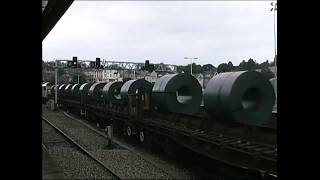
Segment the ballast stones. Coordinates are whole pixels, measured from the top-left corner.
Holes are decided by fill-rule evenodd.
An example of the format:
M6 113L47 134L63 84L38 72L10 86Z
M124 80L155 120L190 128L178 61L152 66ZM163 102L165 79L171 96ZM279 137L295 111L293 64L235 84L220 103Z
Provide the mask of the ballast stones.
M169 74L162 77L156 81L153 87L152 92L152 97L155 106L157 110L163 111L167 111L176 113L191 114L195 113L199 110L202 97L202 89L197 79L192 76L188 74Z
M271 113L275 100L275 94L272 86L268 79L260 73L253 71L241 71L237 72L232 72L222 73L215 76L209 81L204 92L204 103L206 111L210 114L222 116L224 120L231 120L251 125L260 125L271 118Z

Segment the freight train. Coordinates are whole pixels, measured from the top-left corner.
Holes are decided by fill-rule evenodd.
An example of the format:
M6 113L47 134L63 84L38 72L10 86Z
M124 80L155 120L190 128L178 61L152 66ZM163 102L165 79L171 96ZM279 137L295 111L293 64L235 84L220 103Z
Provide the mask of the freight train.
M66 111L84 116L87 120L95 123L102 128L113 126L115 132L130 138L135 138L139 143L143 144L151 142L160 148L169 151L178 145L207 158L224 164L235 169L240 169L247 172L256 172L276 176L277 150L277 138L274 120L271 116L275 99L275 95L272 85L261 73L253 71L241 71L235 72L221 73L211 78L203 91L198 81L191 74L168 74L161 77L153 84L144 79L130 80L125 82L117 81L107 83L103 82L76 84L62 84L48 88L50 92L48 98L52 103L57 89L58 106Z

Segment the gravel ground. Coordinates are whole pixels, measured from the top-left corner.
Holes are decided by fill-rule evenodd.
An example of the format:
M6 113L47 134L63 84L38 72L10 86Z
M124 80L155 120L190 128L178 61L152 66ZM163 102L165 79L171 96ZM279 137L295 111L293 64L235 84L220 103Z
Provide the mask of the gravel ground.
M45 122L42 122L42 143L47 147L53 146L55 145L59 145L61 147L72 147L72 145L70 143L65 141L64 137L56 132L55 131L52 127Z
M120 145L127 147L134 150L135 153L141 157L142 157L153 164L155 164L160 168L168 173L176 179L195 179L198 177L197 175L186 168L178 164L167 157L165 155L153 152L152 151L137 145L124 141L124 139L118 136L115 136L115 138Z
M92 152L92 153L102 161L114 172L120 177L123 179L173 179L172 177L161 170L160 169L153 166L148 163L140 157L133 154L127 150L99 150Z
M59 169L63 171L65 178L70 179L114 179L110 172L93 160L79 150L75 148L72 144L68 143L66 139L61 135L56 132L53 128L44 122L43 123L43 137L42 139L44 144L45 144L49 154L55 162Z
M48 151L50 155L54 160L59 168L63 170L64 174L65 177L69 179L115 179L111 177L113 177L105 168L98 164L87 156L82 153L78 150L74 148L69 148L57 146L52 147L48 148Z
M114 139L118 145L123 147L123 149L128 149L136 155L141 157L149 163L155 166L168 173L173 177L176 179L195 179L199 176L198 175L185 168L168 158L158 153L155 153L142 147L138 145L126 142L123 138L120 137L115 134ZM75 121L81 121L81 122L91 126L92 127L101 132L103 132L103 130L101 129L97 129L93 123L89 123L85 120L74 116L70 114L73 118L71 118Z
M155 154L151 154L141 148L134 147L135 151L140 151L134 153L124 149L125 148L116 148L111 150L105 149L107 142L105 138L97 134L82 124L65 116L62 111L53 112L43 107L43 116L55 124L75 140L92 153L109 167L111 170L124 179L193 179L197 176L193 174L188 170L183 168ZM81 173L76 169L70 169L69 177L78 178L73 175ZM80 175L87 177L89 173L91 177L95 178L93 173L87 172ZM71 163L60 161L63 170L65 165L66 167ZM62 156L66 156L69 150L65 149L61 150ZM54 158L63 159L58 157L58 153L56 153ZM75 156L74 152L71 156ZM147 157L148 161L145 160Z
M43 108L43 116L49 120L57 126L64 132L67 132L68 135L82 146L88 150L93 150L102 149L106 148L107 144L107 140L94 132L86 127L68 118L61 112L55 112L49 111L45 108Z

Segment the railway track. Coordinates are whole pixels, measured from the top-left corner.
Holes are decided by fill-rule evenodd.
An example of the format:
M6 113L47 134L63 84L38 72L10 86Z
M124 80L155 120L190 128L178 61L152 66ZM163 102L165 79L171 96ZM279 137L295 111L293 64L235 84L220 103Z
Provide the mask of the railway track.
M203 134L203 132L196 132L196 131L191 133L191 135L195 137L199 136L198 138L202 139L204 141L214 141L214 143L225 148L229 148L235 151L240 151L246 155L251 155L251 156L259 154L264 158L270 158L273 160L271 161L276 161L277 151L273 146L269 146L264 144L254 143L252 143L248 141L242 141L236 138L229 137L223 136L220 134ZM104 137L107 138L105 134L86 122L85 122L74 117L65 112L63 112L65 116L66 116L86 126L90 129ZM272 179L277 177L276 173L272 172L267 172L263 170L257 169L253 169L251 170L245 167L241 167L241 168L248 169L248 171L256 171L261 173L261 178L264 177L269 177ZM135 153L135 149L130 149L128 146L124 145L119 141L115 139L113 141L124 148L129 150ZM238 167L239 166L230 162L220 160L218 161L224 162L224 163L234 167ZM156 166L160 169L164 169L165 168L160 168L150 160L144 158L147 161ZM140 155L143 158L143 155L138 154L136 155ZM184 131L184 128L179 130ZM176 177L175 176L171 174L172 177Z
M48 124L53 128L61 135L71 143L72 145L85 154L91 159L98 163L100 165L113 176L112 179L123 179L114 172L109 168L102 162L91 153L78 143L61 130L55 125L48 120L46 118L42 117L42 120ZM56 143L60 143L58 142L53 142Z
M179 174L177 173L173 170L170 171L166 166L167 165L161 165L154 162L154 159L146 157L148 155L143 152L140 152L140 149L138 150L134 147L122 142L115 137L114 137L112 141L121 147L128 150L134 154L140 157L147 162L151 164L158 169L174 179L185 179L185 177L183 177ZM107 135L103 132L95 127L75 117L74 117L66 112L63 112L64 115L69 118L73 120L78 122L87 127L94 132L107 139L108 139Z
M44 110L44 117L54 124L62 131L78 142L83 147L92 154L98 156L99 161L107 163L105 165L111 168L115 174L117 174L122 179L193 179L198 175L179 164L176 164L169 159L168 162L166 158L160 157L155 153L151 153L142 148L119 139L113 139L113 145L111 148L106 144L107 140L107 136L103 129L97 129L92 123L92 125L86 121L72 116L65 112L60 110L56 113ZM92 144L88 144L89 141L96 141ZM83 136L78 136L75 134L83 134ZM95 140L99 138L99 142Z
M201 154L205 154L209 157L225 164L231 167L237 168L249 172L255 172L259 173L261 178L264 177L276 178L277 174L274 168L277 161L277 149L276 147L265 144L256 143L232 137L228 137L218 133L216 134L210 134L188 129L183 128L171 130L172 126L168 125L162 128L164 129L168 129L167 136L174 140L177 143L195 152L199 152ZM210 143L216 149L197 149L193 146L186 146L188 139L181 138L177 139L178 136L176 134L172 134L169 132L179 132L185 136L191 136L195 138L199 139L199 142ZM159 127L165 124L161 124L156 121L149 120L148 122L154 126ZM211 155L213 150L216 150L216 155L214 156ZM254 161L247 161L248 157L250 157L250 159L254 159ZM263 166L262 163L269 163ZM224 153L227 151L229 153ZM224 158L217 158L222 157Z
M180 137L173 134L170 134L170 132L178 132L187 136L191 136L196 139L203 141L205 143L210 141L210 145L211 144L218 147L224 151L228 150L229 154L223 154L222 151L218 151L215 153L222 153L221 156L228 155L224 158L229 160L225 162L221 159L215 159L220 156L211 157L218 161L222 162L228 166L233 167L239 170L239 161L240 163L240 169L243 169L243 172L250 173L259 173L260 178L267 177L276 178L278 174L274 171L264 171L264 166L252 164L251 167L247 167L247 163L242 163L241 159L245 160L249 157L255 158L255 161L251 162L256 163L261 160L273 163L276 163L277 155L277 150L275 146L271 146L268 144L262 144L244 140L232 137L225 136L218 133L214 133L210 134L200 131L194 130L184 127L182 127L173 131L169 129L174 128L169 124L164 123L158 124L160 120L156 121L152 120L148 120L149 125L160 127L166 125L163 129L168 129L167 134L172 139L181 144L189 144L185 142L184 143L184 139L175 139L175 137ZM94 134L94 137L100 139L107 139L106 135L102 129L98 129L93 125L84 120L80 120L65 112L60 111L60 122L54 121L57 125L66 124L70 123L75 125L69 127L69 129L75 127L77 130L79 125L86 129L87 133ZM135 147L131 148L125 145L118 140L114 139L115 144L120 147L129 151L150 164L146 166L151 166L155 167L168 176L174 179L182 179L172 173L168 173L167 169L159 166L157 164L145 157L146 154L139 154L135 152ZM233 158L239 158L235 164L233 162ZM83 146L87 146L88 145L79 138L80 142L84 143ZM273 164L265 168L270 170L270 167L275 167ZM100 144L95 143L101 147L101 142L104 143L104 140L100 140ZM68 128L66 129L62 126L64 131L69 133ZM205 149L201 149L203 150L202 154L205 154L207 150ZM86 137L82 137L82 139L86 140ZM186 147L191 149L194 147ZM121 177L127 178L127 176L123 176ZM65 116L68 116L67 120ZM68 121L69 119L74 121ZM210 157L210 154L206 155ZM126 163L127 161L122 162ZM210 166L210 163L207 164ZM87 127L83 127L83 125ZM194 150L192 151L198 152ZM73 133L69 134L72 135Z

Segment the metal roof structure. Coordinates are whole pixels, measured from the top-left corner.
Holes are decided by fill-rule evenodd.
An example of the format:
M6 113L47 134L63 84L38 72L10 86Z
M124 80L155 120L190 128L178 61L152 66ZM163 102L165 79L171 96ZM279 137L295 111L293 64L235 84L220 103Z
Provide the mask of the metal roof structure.
M46 39L45 38L53 28L67 10L70 7L74 0L42 0L42 40Z
M44 10L47 5L48 1L49 0L42 0L42 14Z

